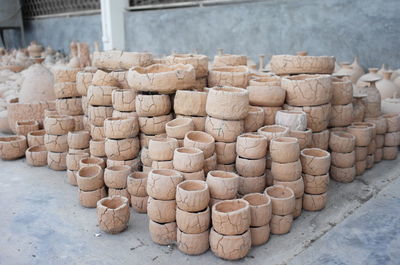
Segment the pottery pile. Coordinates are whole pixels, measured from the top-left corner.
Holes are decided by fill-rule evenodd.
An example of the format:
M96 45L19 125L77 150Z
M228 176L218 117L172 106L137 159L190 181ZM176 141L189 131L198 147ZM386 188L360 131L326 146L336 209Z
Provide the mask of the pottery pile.
M356 158L355 143L356 139L355 136L350 133L343 131L331 131L330 136L329 143L329 147L331 154L332 161L331 162L330 174L331 178L338 182L352 182L356 176L356 166L355 168ZM319 178L310 176L312 177L305 178L305 182L310 182L310 186L312 183L324 185L327 181L324 176Z

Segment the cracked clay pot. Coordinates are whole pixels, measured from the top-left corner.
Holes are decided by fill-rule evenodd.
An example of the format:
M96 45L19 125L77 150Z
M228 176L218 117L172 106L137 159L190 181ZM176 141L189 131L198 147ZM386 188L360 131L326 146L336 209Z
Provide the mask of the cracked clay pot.
M114 196L112 197L108 197L104 198L97 202L97 217L100 228L104 231L108 233L114 234L119 233L126 229L130 218L129 203L128 199L126 197L118 196Z

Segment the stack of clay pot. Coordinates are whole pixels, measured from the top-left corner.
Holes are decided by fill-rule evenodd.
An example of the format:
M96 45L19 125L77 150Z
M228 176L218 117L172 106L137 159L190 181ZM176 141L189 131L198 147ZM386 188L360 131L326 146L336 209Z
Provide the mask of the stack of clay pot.
M298 140L293 137L279 137L271 140L269 149L272 161L271 170L273 181L273 185L279 185L289 187L294 192L295 200L295 209L293 213L293 217L296 218L301 215L302 207L302 200L304 192L304 183L301 175L302 169L300 158L300 148Z
M67 140L68 140L69 151L66 157L67 175L67 180L70 184L75 186L77 185L76 174L80 167L80 163L81 159L89 157L89 147L90 135L89 131L82 130L80 131L69 132Z
M205 131L205 123L207 114L206 111L207 91L187 90L178 90L175 95L174 100L174 111L177 118L189 118L193 121L194 125L194 131Z
M353 106L352 102L353 98L353 88L352 81L346 76L339 76L335 75L337 76L332 77L332 95L331 104L332 106L331 111L331 115L329 125L331 127L346 127L352 123L353 119Z
M168 245L176 241L177 237L176 212L176 195L177 185L183 181L183 176L177 171L169 169L157 169L149 172L147 183L147 191L149 198L148 197L147 213L149 217L149 229L150 235L153 241L161 245Z
M83 125L84 129L90 131L90 127L88 121L88 104L87 93L88 89L92 82L93 77L94 73L98 70L94 67L87 67L82 71L78 72L76 75L76 88L81 97L82 105L82 109L84 114L83 121Z
M343 131L331 131L330 136L329 143L329 147L331 154L331 163L330 174L331 178L336 181L345 183L352 182L356 175L356 155L355 146L356 140L355 136L350 133ZM326 175L320 176L313 176L304 174L303 177L304 177L305 185L310 185L307 187L311 192L312 187L319 190L317 186L327 184L327 179L325 179L330 177Z
M311 191L311 193L305 192L303 196L303 209L307 211L317 211L321 210L326 206L327 200L327 182L330 176L328 175L331 163L331 158L330 153L324 150L317 148L306 148L301 151L300 159L302 166L303 176L305 180L304 183L305 183L304 190ZM313 186L316 181L320 181L323 183L319 189L313 191Z
M386 118L383 116L378 116L380 117L372 118L365 118L366 122L375 124L376 134L375 138L371 141L368 147L368 155L367 159L369 159L369 163L366 163L370 165L371 165L372 161L372 153L374 150L374 163L379 163L383 158L383 150L385 143L385 136L387 132L387 128L388 126Z
M237 137L236 148L236 170L239 176L239 194L244 195L251 193L260 192L264 191L266 184L265 170L266 166L266 157L268 146L268 142L266 137L260 134L254 133L246 133Z
M210 210L209 205L210 195L207 183L201 180L187 180L178 184L176 191L176 213L177 235L177 246L181 252L191 255L198 255L203 253L208 250L209 245Z
M393 114L386 114L382 116L386 119L387 127L387 131L385 135L384 141L383 154L383 159L386 160L393 160L397 158L398 152L398 146L400 143L400 116L399 114L395 114L391 113Z
M78 93L76 82L76 76L80 69L81 68L62 67L58 67L54 69L54 91L56 98L56 109L59 115L68 115L74 118L75 124L75 130L83 130L83 113L81 93Z
M227 200L219 202L213 205L212 210L212 223L213 227L211 228L209 241L212 252L217 256L229 260L236 260L245 257L249 251L252 243L250 230L251 218L250 206L247 200L241 199L235 199L233 200Z
M232 87L247 88L250 77L250 73L247 67L247 57L242 55L236 55L223 54L214 56L213 68L209 70L208 81L209 87L220 86L228 86Z
M27 138L28 148L25 153L26 160L29 165L34 166L46 166L47 164L47 156L48 154L46 146L44 145L44 141L45 131L43 130L35 130L37 131L32 131L27 134Z
M44 143L48 152L48 157L47 159L49 168L55 170L67 170L66 159L69 148L68 145L68 133L75 130L75 120L72 116L62 115L52 115L45 118L44 123L44 128L46 132L44 139Z
M236 138L244 132L244 119L248 116L249 108L249 92L244 89L236 87L214 87L209 90L207 100L206 107L207 117L205 125L205 131L214 137L216 142L217 166L218 170L230 171L235 171L236 149Z
M141 213L147 213L147 208L148 198L147 189L146 191L147 183L148 173L143 172L135 171L128 176L127 181L127 189L130 195L130 202L132 207L136 212Z
M348 132L355 136L355 148L356 164L355 162L356 170L356 175L358 176L363 174L367 168L367 163L368 153L375 155L374 154L375 150L370 150L369 146L373 140L375 143L375 139L376 129L375 124L371 123L363 122L353 122L349 127L348 125L347 132Z
M97 202L97 218L100 229L108 233L116 234L121 232L127 228L130 217L129 200L125 197L117 195L108 197L102 199Z

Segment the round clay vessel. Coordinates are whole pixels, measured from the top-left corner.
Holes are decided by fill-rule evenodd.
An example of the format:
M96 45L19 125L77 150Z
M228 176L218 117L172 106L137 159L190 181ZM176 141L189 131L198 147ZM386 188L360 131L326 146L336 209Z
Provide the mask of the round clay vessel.
M194 131L194 125L193 120L192 120L188 118L176 118L166 124L166 132L168 137L179 139L183 139L185 137L186 133L190 131Z
M72 153L70 150L67 154L66 159L66 165L68 170L77 171L80 169L80 161L84 158L85 158L89 157L89 153L82 151Z
M278 110L276 114L275 121L277 125L283 126L288 128L291 130L303 131L307 129L307 117L306 113L302 111L284 110Z
M118 139L111 139L107 138L105 144L105 152L108 158L115 160L129 160L134 158L138 156L140 149L140 145L138 137L133 137L135 138L129 138L117 140Z
M251 106L249 108L248 116L244 119L245 132L255 132L264 125L265 116L263 107Z
M149 230L152 241L158 244L163 245L168 245L173 243L176 242L177 236L177 229L176 222L164 223L158 223L151 220L149 220Z
M298 180L294 181L286 182L275 180L273 180L273 184L274 186L278 185L290 188L294 193L295 199L300 198L303 196L305 187L304 183L303 178L299 178Z
M143 133L153 135L165 133L165 125L170 121L173 119L172 114L168 114L168 115L157 116L151 117L138 117L140 130Z
M370 128L371 134L371 140L375 138L376 136L376 127L375 123L367 122L354 122L353 121L352 126L361 126L359 127L365 126L369 128Z
M91 85L92 80L94 73L92 72L81 71L76 74L76 88L78 93L82 96L86 96L89 85Z
M176 203L178 208L185 211L190 212L196 212L204 210L209 204L210 194L207 183L203 181L199 180L187 180L178 184L176 191Z
M355 147L355 149L356 161L360 161L365 160L368 154L368 148L366 147Z
M323 130L323 131L315 133L313 131L312 136L312 142L311 147L316 148L318 148L324 150L328 150L330 134L329 130Z
M13 160L24 156L27 148L26 136L20 135L18 136L17 136L0 137L0 158L4 160Z
M206 104L208 93L194 90L180 90L176 92L174 100L174 112L177 114L192 116L207 116L206 109Z
M249 203L245 200L241 199L236 199L232 200L227 200L217 203L212 206L212 219L213 229L217 232L224 235L237 235L241 234L245 232L249 229L251 218Z
M248 201L247 202L249 203L250 207L251 221L250 226L253 227L263 226L268 225L272 216L272 209L271 198L265 194L257 193L251 193L246 195L241 199Z
M45 134L44 138L44 142L46 147L48 151L55 152L67 152L69 148L68 145L68 136L67 134L63 135L55 135Z
M89 131L81 130L80 131L68 132L68 138L67 136L68 144L69 148L78 149L84 149L89 147L90 135Z
M265 171L266 165L266 160L265 158L257 159L248 159L237 156L236 159L236 169L239 175L245 177L257 177L263 175Z
M43 145L38 145L36 146L32 146L27 149L25 153L27 163L32 166L46 166L47 164L47 150L45 146Z
M26 137L30 132L39 130L39 125L38 121L32 120L17 120L16 123L15 127L16 129L16 134L18 135L22 135Z
M302 111L306 113L307 119L307 127L311 129L314 133L316 132L320 132L328 128L331 116L331 112L332 107L330 103L326 103L328 104L324 104L315 106L306 106L300 107L286 104L282 107L287 110L298 111Z
M272 72L279 75L286 74L300 74L304 73L313 74L330 74L334 71L335 63L335 57L331 56L314 56L292 55L273 55L270 62Z
M107 193L104 186L100 188L92 191L83 191L79 189L79 201L82 206L89 208L94 208L97 206L97 202L101 199L107 196Z
M277 137L279 138L272 139L270 142L270 152L272 160L272 161L282 163L287 163L294 162L298 160L300 155L300 147L298 142L296 138L290 137Z
M176 139L172 138L156 138L154 139L150 139L149 144L148 151L149 149L149 155L152 160L163 161L172 160L174 156L174 150L178 147L178 143Z
M61 153L48 151L47 162L50 169L58 171L63 171L67 169L66 162L66 160L67 152L63 152Z
M186 133L184 140L184 147L194 147L199 149L203 151L205 159L209 158L214 154L215 148L215 141L213 137L209 134L204 132L198 131L193 131Z
M330 133L329 144L329 148L334 152L348 153L353 151L355 147L355 136L351 134L346 132L337 131L333 131Z
M348 183L353 181L356 176L356 166L353 166L349 168L342 168L336 167L332 165L330 169L330 177L333 179L338 182Z
M275 162L273 161L271 165L271 172L275 180L284 181L288 182L289 181L293 181L298 180L301 176L302 169L302 165L300 159L297 160L297 161L289 163L281 163Z
M302 169L304 173L312 175L323 175L329 172L329 169L331 160L330 153L321 149L315 148L308 148L301 151L301 155L300 158L302 166Z
M136 111L139 116L159 116L169 114L171 111L171 101L169 95L152 95L138 94L135 99Z
M193 147L182 147L180 148L176 148L174 151L173 161L173 165L174 169L184 172L194 172L199 171L203 169L204 163L204 156L203 151L197 148Z
M47 134L58 135L63 135L68 134L69 131L73 131L75 127L75 123L73 118L71 116L61 115L52 115L47 117L46 117L44 121L44 128Z
M331 152L331 162L333 166L344 168L352 167L354 164L356 160L355 150L351 152L347 153Z
M295 198L294 193L292 189L284 186L279 185L276 185L266 188L264 193L271 198L272 206L272 214L275 215L286 215L290 214L294 211L295 203Z
M248 230L242 234L238 235L229 235L231 236L220 234L213 229L215 228L211 228L210 233L210 247L212 252L218 257L228 260L237 260L245 257L250 250L251 246L251 237L250 230Z
M225 142L235 142L237 137L244 132L244 120L224 120L207 116L205 126L205 131L211 135L216 141Z
M312 143L312 130L310 129L308 129L304 131L296 131L292 130L289 132L289 136L292 137L297 138L299 144L300 150L311 147Z
M275 234L279 235L289 233L292 225L293 219L293 215L291 214L282 216L280 215L274 215L273 213L270 224L270 228L271 234Z
M99 227L104 231L108 233L114 234L119 233L126 229L130 218L129 204L129 200L125 197L119 196L114 196L108 197L102 199L97 202L97 215Z
M235 173L216 170L208 172L206 181L210 190L210 194L211 198L226 200L233 199L236 195L238 191L239 183L239 176Z
M223 67L215 67L209 70L208 83L209 87L222 86L227 86L241 88L246 88L248 84L250 78L250 74L247 67L243 66L227 66Z
M28 146L30 147L38 145L44 145L44 139L45 131L43 130L35 130L37 131L32 131L27 134L27 138Z
M367 126L368 125L355 125L353 124L348 127L347 131L355 136L356 139L355 144L357 146L368 146L372 138L372 128Z
M309 194L320 194L324 193L328 191L329 178L329 174L315 176L307 174L303 174L304 188L304 192L308 193ZM331 173L332 171L332 165L331 167Z
M140 172L136 171L128 175L127 180L127 189L131 196L143 197L147 196L147 190L146 192L148 174L144 172Z
M107 167L104 172L104 183L108 186L106 187L119 189L128 187L127 186L127 178L130 173L131 173L131 169L129 166L125 165L123 166L117 166Z
M130 195L130 202L132 207L136 212L141 213L147 213L147 208L148 200L149 196L142 197L138 197L136 196Z
M235 87L214 87L209 90L206 105L206 111L209 116L220 119L229 120L238 120L246 118L248 114L249 110L249 93L247 90Z
M238 156L249 159L258 159L263 158L266 156L268 144L267 138L260 134L250 133L246 133L237 137L236 148L236 152Z
M105 119L104 124L104 133L105 137L113 139L122 139L126 138L135 137L138 135L139 131L139 127L138 122L136 118L116 118L113 117Z
M62 98L66 98L77 97L81 96L78 92L76 87L76 83L74 82L63 82L59 83L55 83L53 87L54 89L55 97L59 99Z
M79 163L80 167L81 168L85 166L99 165L103 170L105 167L105 163L103 159L95 157L87 157L89 158L85 158L81 159Z
M147 209L147 213L150 219L151 220L159 223L163 223L174 222L176 218L176 201L174 200L158 200L153 198L149 196L148 201Z
M382 116L374 118L365 118L365 122L367 122L375 124L376 130L376 134L385 134L387 131L387 124L386 119Z
M207 251L209 247L209 232L208 230L204 232L197 234L189 234L182 232L178 227L177 232L177 245L179 250L186 254L191 255L199 255Z
M350 125L352 123L353 119L353 107L352 103L350 103L346 105L332 105L331 108L331 115L329 123L329 126L335 127L346 126Z
M261 192L265 189L266 185L266 179L265 174L260 175L262 176L254 177L244 177L240 176L239 179L239 191L238 189L239 194L244 195L251 193L257 193ZM221 170L223 169L218 169ZM233 172L235 171L230 171Z
M359 176L363 174L366 170L367 165L367 161L366 159L361 161L356 161L355 165L356 169L356 175Z
M123 52L115 50L108 51L95 51L93 54L93 66L102 69L117 70L124 69L128 69L134 65L137 66L146 66L152 64L153 56L149 53L127 52L125 51Z
M286 95L286 91L279 86L281 85L254 85L254 81L252 85L252 80L250 80L250 86L246 87L249 92L249 103L252 105L267 107L278 107L283 105L285 100ZM274 76L270 78L275 78Z
M391 132L400 131L400 115L397 113L387 113L389 114L385 114L382 116L386 119L387 125L387 132Z
M353 99L353 88L351 80L350 80L346 78L341 78L337 76L336 77L332 77L332 95L331 104L334 105L345 105L351 103Z
M209 207L208 207L202 211L196 212L190 212L184 211L178 208L176 210L176 222L179 229L184 232L188 234L198 234L208 230L210 226L211 216Z
M80 190L87 191L92 191L101 188L104 184L103 170L100 166L96 165L91 165L93 166L87 166L81 167L77 173L77 183Z
M383 159L386 160L393 160L397 158L398 152L398 147L385 147L387 146L383 147Z
M159 170L152 170L149 172L146 189L149 196L159 200L171 200L175 199L176 191L176 187L179 183L183 181L183 176L177 171L169 169L161 169Z
M134 90L128 89L116 89L112 91L112 104L114 109L120 111L127 111L132 112L136 110L135 103L136 92Z
M308 194L304 194L303 199L303 209L307 211L319 211L326 207L327 199L327 193L323 193L321 194L316 195Z
M256 227L250 227L251 239L252 246L257 246L265 244L268 240L270 235L270 227L268 223L267 225Z

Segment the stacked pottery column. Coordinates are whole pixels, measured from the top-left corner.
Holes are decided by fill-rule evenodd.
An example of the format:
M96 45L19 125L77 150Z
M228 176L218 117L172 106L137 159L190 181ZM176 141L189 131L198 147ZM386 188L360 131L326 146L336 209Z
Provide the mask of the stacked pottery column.
M329 146L331 153L331 160L330 177L336 181L347 183L353 181L356 175L356 155L355 146L356 140L355 136L349 133L342 131L331 131L330 136L329 142ZM319 180L323 181L325 184L325 177L318 177L308 176L303 179L308 183Z
M367 159L369 151L368 145L370 145L371 141L374 137L375 125L371 123L355 122L351 124L353 125L348 126L347 131L348 132L355 136L355 146L356 164L355 162L356 168L356 175L359 176L363 174L367 168Z
M398 152L398 146L400 143L400 118L399 114L386 114L382 116L386 119L387 127L387 131L385 135L384 141L383 154L383 159L386 160L393 160L397 158Z
M341 127L344 129L348 126L353 122L353 106L352 102L353 98L353 88L351 80L346 76L332 76L332 95L331 104L332 106L331 111L331 115L329 125L331 127Z
M80 168L80 163L81 159L89 157L89 147L90 135L89 131L82 130L80 131L68 132L68 143L69 149L68 153L66 157L67 175L67 179L68 183L74 186L77 186L77 182L76 177L77 172Z
M87 67L82 71L77 73L76 78L76 87L79 94L81 95L82 107L84 115L83 118L83 126L85 130L90 131L90 126L88 120L88 104L87 93L88 89L92 82L93 76L97 69L93 67Z

